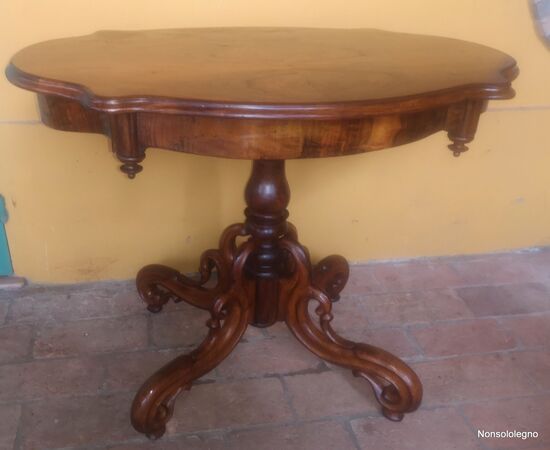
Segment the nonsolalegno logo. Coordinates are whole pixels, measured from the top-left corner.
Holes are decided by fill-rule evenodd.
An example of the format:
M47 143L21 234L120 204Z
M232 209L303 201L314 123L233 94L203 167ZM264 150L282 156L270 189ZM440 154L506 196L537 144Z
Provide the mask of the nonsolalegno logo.
M538 432L534 431L521 431L513 430L499 431L495 431L477 430L477 434L478 438L507 438L520 439L524 440L532 438L538 438Z

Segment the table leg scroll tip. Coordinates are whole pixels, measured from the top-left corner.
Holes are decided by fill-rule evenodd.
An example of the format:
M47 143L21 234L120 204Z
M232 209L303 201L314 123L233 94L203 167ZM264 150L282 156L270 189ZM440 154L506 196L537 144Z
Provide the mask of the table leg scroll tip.
M399 422L403 420L404 416L404 414L399 412L391 411L385 408L382 408L382 412L384 416L385 417L391 421L395 422Z
M146 437L151 441L155 441L161 438L165 433L165 429L162 430L154 433L152 433L146 434Z

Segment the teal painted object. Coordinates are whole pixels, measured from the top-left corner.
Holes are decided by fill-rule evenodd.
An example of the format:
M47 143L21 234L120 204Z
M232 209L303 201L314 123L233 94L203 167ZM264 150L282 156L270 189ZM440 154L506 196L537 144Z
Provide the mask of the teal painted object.
M8 215L5 206L4 198L0 194L0 276L9 276L13 274L13 269L12 267L7 238L4 225L8 219Z

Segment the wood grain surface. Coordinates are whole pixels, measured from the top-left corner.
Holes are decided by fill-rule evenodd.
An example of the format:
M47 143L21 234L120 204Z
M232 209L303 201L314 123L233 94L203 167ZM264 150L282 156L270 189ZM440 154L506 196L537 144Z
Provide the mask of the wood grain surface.
M8 70L9 79L22 87L48 94L61 94L103 111L163 111L209 115L260 117L336 117L344 109L353 116L423 108L416 102L429 100L436 104L446 103L451 95L456 100L467 98L507 98L513 95L509 82L516 72L515 60L502 52L480 45L447 38L396 33L369 29L259 28L211 28L140 31L101 31L88 36L53 40L30 46L15 55Z

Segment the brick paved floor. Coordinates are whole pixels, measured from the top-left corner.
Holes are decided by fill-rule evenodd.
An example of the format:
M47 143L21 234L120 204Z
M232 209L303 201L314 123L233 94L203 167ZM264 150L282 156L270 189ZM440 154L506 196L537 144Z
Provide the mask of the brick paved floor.
M205 313L187 306L170 304L161 314L151 315L144 310L131 283L108 283L49 287L31 286L15 292L0 292L0 449L109 449L116 450L179 449L288 450L407 449L550 449L550 250L535 252L353 266L352 277L341 301L335 304L335 328L345 336L382 346L407 360L421 376L426 394L420 410L396 424L381 417L368 385L343 370L323 363L295 342L283 325L264 330L250 328L235 353L180 398L164 439L151 444L132 430L127 414L134 390L159 366L200 341L205 332ZM477 439L477 429L538 431L539 439Z

